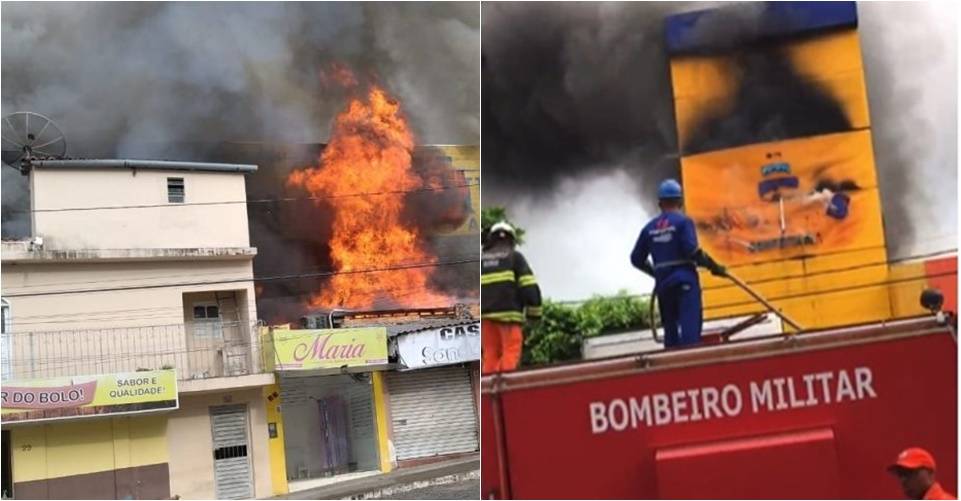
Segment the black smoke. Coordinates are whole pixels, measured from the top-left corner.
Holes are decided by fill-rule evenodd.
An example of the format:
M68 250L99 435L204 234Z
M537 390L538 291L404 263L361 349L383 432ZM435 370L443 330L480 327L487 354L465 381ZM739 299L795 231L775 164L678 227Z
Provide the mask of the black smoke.
M824 89L814 82L805 79L798 73L781 47L752 44L733 52L733 67L737 73L738 87L729 108L706 116L694 126L694 132L682 149L686 155L764 142L770 142L851 130L851 125L841 105Z
M344 102L340 91L321 77L334 62L344 64L363 78L377 79L403 102L417 137L426 144L476 144L478 134L479 8L476 2L371 3L353 2L178 2L160 3L110 2L54 3L4 2L2 6L2 116L17 111L34 111L50 117L66 135L68 156L197 160L205 152L171 148L171 144L216 144L224 141L247 142L314 143L327 141L330 122ZM27 208L26 181L8 167L3 167L3 237L25 236L26 220L16 218L14 210Z
M625 171L638 184L638 198L654 211L651 193L658 179L678 174L678 145L663 20L670 14L715 7L719 4L646 2L642 3L491 3L483 5L482 98L485 205L514 205L520 199L551 208L562 182ZM953 110L956 92L955 65L941 54L955 54L919 20L928 4L896 4L859 4L860 30L888 251L897 256L913 243L915 231L925 221L917 215L917 201L930 196L932 188L912 173L937 171L939 179L956 180L956 115L947 123L925 111L917 96L934 88ZM841 108L816 85L796 78L797 71L780 55L777 44L757 43L763 3L743 2L700 17L696 33L702 43L734 56L739 86L733 106L705 116L685 150L691 152L749 142L848 130L850 125ZM953 164L929 167L933 153L950 147ZM941 76L934 81L920 81L910 68L920 69ZM956 193L935 203L956 212ZM949 78L955 83L948 91L941 90Z
M483 4L482 79L482 121L485 200L508 200L517 195L549 198L559 182L566 179L601 174L615 166L626 169L639 181L675 173L678 165L668 58L663 46L663 17L685 5L653 3L643 5L580 3L487 3Z

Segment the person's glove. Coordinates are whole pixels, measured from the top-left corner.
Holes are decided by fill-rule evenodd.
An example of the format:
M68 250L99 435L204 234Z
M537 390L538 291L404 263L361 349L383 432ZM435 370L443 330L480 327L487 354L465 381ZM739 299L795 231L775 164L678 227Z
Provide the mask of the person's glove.
M706 253L699 248L692 257L695 263L709 270L714 276L723 277L727 276L726 268L718 263Z
M712 265L708 268L712 275L719 277L727 277L727 272L726 267L716 262L713 262Z

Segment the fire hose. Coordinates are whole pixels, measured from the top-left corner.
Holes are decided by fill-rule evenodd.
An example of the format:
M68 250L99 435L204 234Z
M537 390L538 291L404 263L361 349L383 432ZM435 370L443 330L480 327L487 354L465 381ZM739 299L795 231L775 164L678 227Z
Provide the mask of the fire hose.
M768 301L755 290L742 280L728 271L724 276L729 279L760 303L767 309L793 328L797 331L802 331L803 329L800 325ZM649 305L649 314L652 336L655 341L660 344L664 344L664 340L657 334L655 310L656 296L656 285L651 293Z

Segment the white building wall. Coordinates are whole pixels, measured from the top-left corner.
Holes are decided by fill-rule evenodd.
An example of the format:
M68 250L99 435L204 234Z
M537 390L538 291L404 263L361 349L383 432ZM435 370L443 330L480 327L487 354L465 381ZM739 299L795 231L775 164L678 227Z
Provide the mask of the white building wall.
M115 168L86 169L36 168L31 173L32 235L43 237L46 249L104 249L249 247L248 223L245 203L198 205L189 204L216 202L236 202L245 200L245 178L243 173L141 170ZM184 178L186 204L168 203L167 178ZM49 209L131 206L158 205L150 208L42 212Z

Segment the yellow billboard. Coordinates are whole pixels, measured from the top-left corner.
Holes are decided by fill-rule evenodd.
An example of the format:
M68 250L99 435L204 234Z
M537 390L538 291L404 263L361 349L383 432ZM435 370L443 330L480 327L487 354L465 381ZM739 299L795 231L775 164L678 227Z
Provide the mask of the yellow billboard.
M311 370L378 365L386 364L388 360L387 345L387 332L385 327L366 327L364 328L307 329L290 330L286 329L276 329L272 331L272 340L271 345L274 352L274 368L281 371L294 370Z
M449 166L458 173L459 183L465 186L465 191L468 195L464 201L467 217L461 226L444 234L455 235L478 235L480 230L480 222L478 210L480 203L480 150L478 145L441 145L436 146L449 160Z
M682 158L682 174L687 212L696 224L699 243L710 253L726 264L731 265L769 261L829 252L884 247L884 239L879 196L869 131L862 130L727 149Z
M849 28L802 38L795 38L772 45L765 45L766 50L745 50L713 55L674 55L670 63L678 141L684 155L767 140L764 136L799 137L843 130L854 130L871 127L861 51L857 29ZM731 135L734 130L751 131L747 136ZM807 116L817 116L817 123L807 123Z
M4 383L0 392L2 423L8 423L134 413L178 409L177 379L175 369L112 374L25 380L12 380Z

